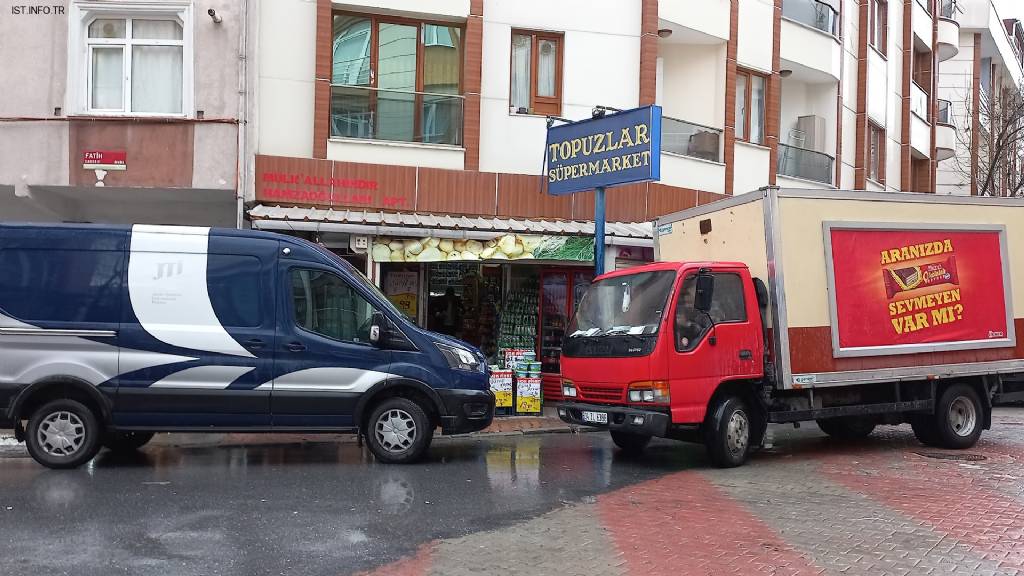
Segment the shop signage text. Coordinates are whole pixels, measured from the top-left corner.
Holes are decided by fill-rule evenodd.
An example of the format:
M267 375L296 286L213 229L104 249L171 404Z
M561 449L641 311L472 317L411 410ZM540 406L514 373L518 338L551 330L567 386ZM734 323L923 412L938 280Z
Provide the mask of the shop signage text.
M553 127L548 130L545 156L548 192L553 195L561 195L603 187L660 179L661 125L661 107L648 106L603 117Z
M65 15L65 6L53 4L55 5L15 5L11 7L12 15Z
M260 200L285 201L325 205L375 205L375 194L364 192L340 192L339 189L344 189L375 192L379 190L379 183L374 180L326 177L302 173L262 172L261 177L261 185L258 196ZM407 201L405 197L385 196L380 200L384 207L405 207Z
M126 170L126 151L85 150L82 154L82 161L83 169L92 170Z

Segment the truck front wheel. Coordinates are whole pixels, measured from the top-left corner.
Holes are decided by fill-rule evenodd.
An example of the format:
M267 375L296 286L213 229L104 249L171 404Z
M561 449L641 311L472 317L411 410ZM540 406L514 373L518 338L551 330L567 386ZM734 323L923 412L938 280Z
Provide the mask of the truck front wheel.
M941 447L951 449L963 449L973 447L981 435L983 423L983 408L980 397L974 388L965 384L956 384L947 388L940 397L936 407L934 435L937 444Z
M719 468L737 467L744 463L749 453L752 424L752 418L749 408L741 398L734 396L727 396L721 398L710 411L705 421L704 427L705 445L712 463Z
M818 420L816 422L821 430L831 437L838 439L849 440L860 439L865 438L871 434L876 427L875 423L868 419L855 417L840 417Z
M613 430L609 432L613 441L624 453L632 455L639 455L645 450L651 439L651 436L630 433Z

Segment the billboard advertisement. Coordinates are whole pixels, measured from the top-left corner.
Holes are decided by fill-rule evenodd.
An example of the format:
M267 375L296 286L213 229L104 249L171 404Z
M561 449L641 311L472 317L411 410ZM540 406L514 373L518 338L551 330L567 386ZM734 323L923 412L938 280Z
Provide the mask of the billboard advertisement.
M648 106L605 116L552 127L548 130L545 153L548 194L560 195L623 184L660 180L661 136L662 112L660 106Z
M1000 226L948 226L924 227L920 224L875 224L826 222L824 227L832 327L833 353L836 357L888 354L901 354L947 350L1014 346L1015 339L1009 281L1005 229Z

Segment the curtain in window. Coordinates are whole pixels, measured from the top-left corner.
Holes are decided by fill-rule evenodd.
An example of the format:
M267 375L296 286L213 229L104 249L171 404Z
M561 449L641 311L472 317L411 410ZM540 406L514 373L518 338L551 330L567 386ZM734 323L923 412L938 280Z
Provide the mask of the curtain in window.
M123 110L123 47L94 47L92 53L91 108L106 110Z
M763 143L764 139L765 88L765 83L764 78L757 76L751 76L751 104L750 141L758 144Z
M747 84L748 76L744 75L737 76L736 91L736 137L740 139L746 139L746 128L747 124L746 113L747 108L746 104Z
M539 56L538 61L538 78L537 95L543 97L554 97L556 94L555 80L557 72L558 58L558 43L550 40L540 39L538 43Z
M512 64L510 104L516 111L530 109L531 56L531 37L527 35L517 35L512 37Z
M422 142L459 145L460 141L462 112L462 99L457 97L459 93L461 66L463 60L459 28L425 24L422 31L423 37L423 91L429 94L422 96L421 125Z
M171 113L178 114L182 112L182 46L137 46L132 47L132 111L147 113Z

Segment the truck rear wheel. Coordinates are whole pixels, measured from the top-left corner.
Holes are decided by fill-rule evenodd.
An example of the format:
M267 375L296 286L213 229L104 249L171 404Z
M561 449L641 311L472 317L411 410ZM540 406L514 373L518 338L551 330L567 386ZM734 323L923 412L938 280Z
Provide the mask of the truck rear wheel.
M849 440L860 439L865 438L871 434L877 425L874 422L865 418L851 417L828 418L815 421L821 430L831 437L838 439Z
M642 454L651 440L651 436L646 435L635 434L613 430L609 432L613 441L624 453L634 455Z
M740 466L745 462L750 450L750 441L752 426L752 416L746 404L741 398L734 396L727 396L721 398L707 416L704 427L705 444L709 457L714 465L721 468L728 468Z
M940 447L951 449L963 449L973 447L981 435L983 423L983 408L980 397L974 388L965 384L956 384L947 388L940 397L936 407L934 430L936 442Z
M80 402L69 399L59 399L47 403L33 412L29 419L25 436L26 446L31 456L39 463L49 468L60 469L77 467L93 458L99 450L102 431L100 423L93 412Z
M368 445L377 460L386 463L412 463L422 457L432 441L434 429L426 412L420 405L409 399L401 397L392 397L384 400L372 409L365 432Z

